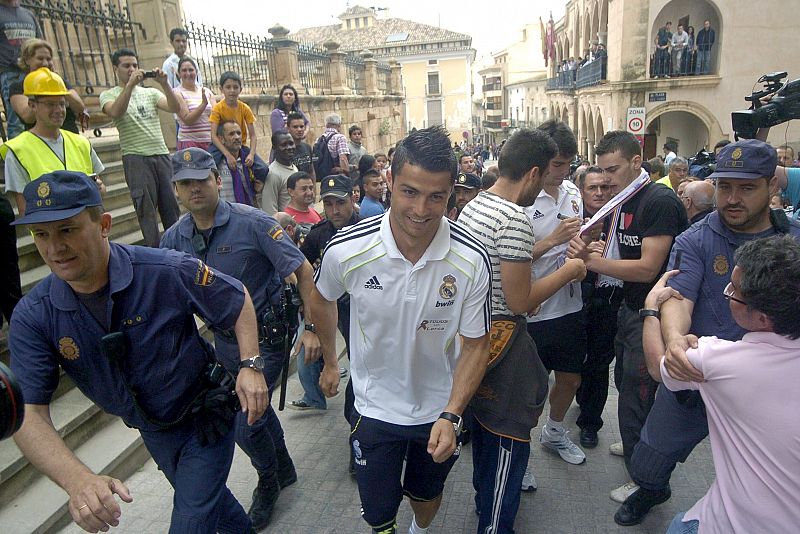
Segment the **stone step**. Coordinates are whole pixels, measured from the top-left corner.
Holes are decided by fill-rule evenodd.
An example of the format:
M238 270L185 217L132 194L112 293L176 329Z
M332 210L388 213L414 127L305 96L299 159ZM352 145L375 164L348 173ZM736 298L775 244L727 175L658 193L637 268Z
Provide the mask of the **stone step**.
M58 398L54 399L50 406L52 420L55 427L66 443L71 449L78 447L88 440L99 428L103 424L114 418L105 414L76 388L74 387ZM22 454L13 440L0 441L0 503L6 503L11 501L13 497L21 492L35 479L39 477L39 473Z
M0 523L4 534L21 534L53 532L69 524L71 520L68 509L68 496L61 488L45 477L40 476L12 498L2 499L3 505L0 509ZM114 420L102 428L87 441L74 450L76 456L94 472L124 479L130 476L150 458L138 432L125 426L119 418L113 418Z

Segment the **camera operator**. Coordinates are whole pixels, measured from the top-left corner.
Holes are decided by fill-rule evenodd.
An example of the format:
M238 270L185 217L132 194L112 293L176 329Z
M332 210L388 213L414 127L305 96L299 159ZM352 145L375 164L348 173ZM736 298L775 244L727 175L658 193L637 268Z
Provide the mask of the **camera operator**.
M193 257L175 252L109 243L112 215L104 211L97 186L85 173L58 171L44 175L25 187L26 212L15 224L29 225L36 247L52 272L19 302L13 315L8 339L13 368L25 397L25 420L14 440L28 460L69 494L69 510L75 523L91 533L118 525L121 512L114 493L127 503L133 499L122 481L91 472L68 448L53 426L49 405L59 382L59 365L85 395L110 414L120 416L127 425L138 429L150 453L175 490L171 532L211 533L218 531L252 532L251 522L225 484L235 448L232 424L237 409L231 376L216 379L208 370L214 359L214 349L199 335L193 315L203 316L214 327L234 330L240 343L238 356L246 365L258 349L255 313L248 292L239 281L213 270ZM261 417L267 404L267 388L262 374L244 365L236 380L235 391L251 425Z
M306 353L315 359L320 357L320 342L335 343L332 330L321 329L319 339L313 320L325 321L328 317L314 316L313 298L317 297L311 266L277 221L256 208L220 200L219 193L222 185L213 156L199 148L189 148L177 152L172 158L175 190L181 202L189 211L162 236L161 246L189 253L213 267L242 281L252 297L258 319L263 322L262 327L277 333L279 339L270 339L266 334L259 344L258 354L247 365L263 371L271 394L278 382L284 362L283 337L287 335L288 312L275 306L280 302L282 281L294 275L305 305L305 328L302 339ZM236 421L236 442L250 458L259 475L249 514L255 528L259 530L267 526L281 489L293 484L298 478L285 443L281 425L272 407L268 403L264 417L248 427L241 414ZM221 361L234 373L241 367L234 356L239 352L236 340L217 332L215 343ZM327 361L323 372L334 371L338 379L338 364L329 369Z

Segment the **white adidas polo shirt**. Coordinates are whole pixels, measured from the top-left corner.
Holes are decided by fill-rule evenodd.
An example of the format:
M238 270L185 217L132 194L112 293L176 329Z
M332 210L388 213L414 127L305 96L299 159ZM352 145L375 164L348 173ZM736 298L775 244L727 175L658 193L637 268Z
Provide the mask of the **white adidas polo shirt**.
M487 333L490 327L491 269L488 256L482 245L462 226L442 218L436 235L420 260L414 266L400 254L392 234L388 212L380 217L372 217L340 232L329 242L316 277L317 287L324 298L332 302L345 293L350 293L350 361L356 408L361 415L400 425L419 425L435 421L449 400L457 358L455 340L457 333L469 338L478 338Z
M558 199L553 198L542 188L533 205L523 209L531 222L536 242L552 234L561 222L559 215L566 217L583 217L583 205L579 189L570 180L564 180L558 189ZM527 318L528 322L536 322L560 317L581 310L583 306L581 286L579 282L571 282L558 290L555 294L545 301L537 314ZM533 279L540 279L552 273L564 264L568 242L548 250L532 264Z

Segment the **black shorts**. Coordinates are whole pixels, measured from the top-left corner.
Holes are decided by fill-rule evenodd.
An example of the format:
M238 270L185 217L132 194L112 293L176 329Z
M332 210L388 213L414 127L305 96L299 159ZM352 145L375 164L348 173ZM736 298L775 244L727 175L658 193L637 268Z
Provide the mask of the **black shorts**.
M574 373L581 373L586 356L587 348L586 320L584 310L576 312L557 318L536 322L527 323L528 332L534 340L541 360L548 371L554 371Z
M427 451L427 445L433 423L410 426L393 424L363 416L354 411L350 442L355 456L355 470L362 506L362 516L373 529L380 530L394 524L403 494L413 500L422 502L434 500L442 494L446 478L460 453L460 441L455 453L444 463L436 463ZM405 474L402 467L405 459L406 463Z

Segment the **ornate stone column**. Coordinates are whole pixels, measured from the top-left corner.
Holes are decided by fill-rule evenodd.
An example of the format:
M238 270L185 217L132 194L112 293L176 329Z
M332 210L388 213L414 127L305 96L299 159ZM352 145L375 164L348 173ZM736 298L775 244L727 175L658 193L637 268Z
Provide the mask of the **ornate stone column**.
M365 63L365 94L368 96L374 96L380 94L377 83L377 60L374 59L374 55L370 50L365 50L360 53Z
M289 30L278 23L267 31L273 35L273 40L276 50L275 58L276 84L279 87L286 84L290 84L296 87L301 87L299 71L298 48L298 43L288 38Z
M330 95L347 95L351 94L351 90L347 84L346 66L344 60L346 53L339 51L340 45L333 41L328 41L323 44L330 58L330 67L331 89Z
M391 82L390 93L392 95L399 96L403 95L402 79L401 75L402 71L402 68L400 64L396 59L392 58L389 62L391 70L391 77L390 84Z

